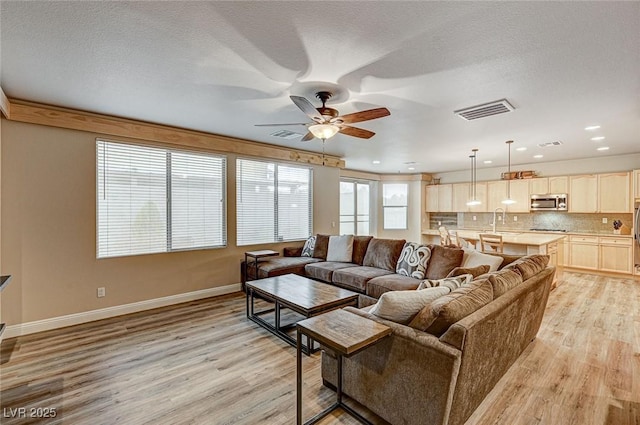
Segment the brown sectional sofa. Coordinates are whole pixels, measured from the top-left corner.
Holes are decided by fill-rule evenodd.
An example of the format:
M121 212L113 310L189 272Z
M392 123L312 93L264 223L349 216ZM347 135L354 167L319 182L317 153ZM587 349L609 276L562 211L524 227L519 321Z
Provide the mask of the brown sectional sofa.
M488 303L474 312L452 324L441 333L434 334L411 327L416 321L406 325L383 319L370 313L366 309L346 308L350 312L384 324L392 328L392 334L377 344L343 361L343 391L391 424L424 425L462 425L536 336L543 317L555 271L555 267L546 267L546 262L535 271L519 270L520 275L527 277L514 285L483 275L469 285L488 287L490 295ZM322 355L322 377L326 385L334 386L336 382L336 358L326 349ZM369 291L375 291L375 285L369 282ZM513 257L505 259L503 265L511 261Z

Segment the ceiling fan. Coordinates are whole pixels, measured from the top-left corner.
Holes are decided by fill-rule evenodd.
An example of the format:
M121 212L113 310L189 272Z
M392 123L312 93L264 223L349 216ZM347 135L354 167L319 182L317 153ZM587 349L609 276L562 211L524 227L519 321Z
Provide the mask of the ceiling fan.
M300 141L308 141L316 137L323 140L329 139L339 132L350 136L367 139L371 138L375 133L364 129L347 125L355 123L379 118L391 115L387 108L377 108L344 115L340 116L338 110L326 106L326 102L332 97L332 93L328 91L320 91L316 93L316 97L322 101L322 107L315 108L311 102L304 97L291 95L290 98L298 108L314 121L310 123L261 124L255 126L276 126L303 125L308 127L308 132Z

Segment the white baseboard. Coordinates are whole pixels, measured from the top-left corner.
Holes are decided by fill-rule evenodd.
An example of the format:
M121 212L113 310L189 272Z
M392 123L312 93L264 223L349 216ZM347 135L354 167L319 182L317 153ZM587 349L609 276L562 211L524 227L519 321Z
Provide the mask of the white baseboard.
M181 303L217 296L233 293L241 290L241 283L229 285L180 294L111 307L79 313L8 326L2 336L5 339L75 325L108 318Z

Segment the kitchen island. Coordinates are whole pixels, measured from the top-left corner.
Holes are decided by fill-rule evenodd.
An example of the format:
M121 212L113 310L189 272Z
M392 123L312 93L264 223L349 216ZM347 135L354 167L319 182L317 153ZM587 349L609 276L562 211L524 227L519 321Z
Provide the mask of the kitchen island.
M555 286L557 281L562 279L564 259L564 241L567 236L563 233L545 233L511 232L495 232L502 236L505 254L523 255L542 254L550 255L550 264L556 266L556 273L553 284ZM476 246L476 249L480 249L479 244L479 233L492 233L491 231L471 230L460 229L455 231L459 237ZM439 244L440 238L438 230L424 230L422 234L423 236L423 243L432 244Z

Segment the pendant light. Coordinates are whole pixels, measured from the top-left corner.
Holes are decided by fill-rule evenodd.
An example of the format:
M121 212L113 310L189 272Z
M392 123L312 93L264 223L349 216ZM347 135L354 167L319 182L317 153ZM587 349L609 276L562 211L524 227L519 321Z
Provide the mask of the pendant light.
M477 154L478 148L472 150L473 154L468 157L471 159L471 167L470 190L470 197L471 199L467 202L466 206L476 206L482 204L477 198L476 185L477 187L477 178L476 174L477 168Z
M507 185L507 198L502 201L502 204L509 205L515 204L516 202L515 200L511 198L510 190L511 170L510 155L511 157L511 145L513 142L512 140L504 142L508 145L509 150L508 161Z

